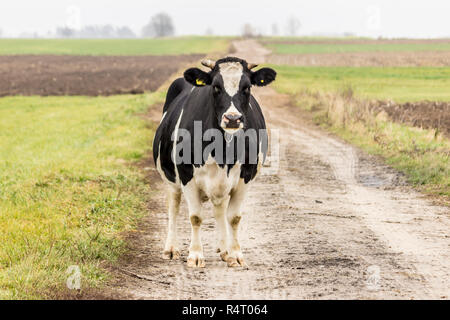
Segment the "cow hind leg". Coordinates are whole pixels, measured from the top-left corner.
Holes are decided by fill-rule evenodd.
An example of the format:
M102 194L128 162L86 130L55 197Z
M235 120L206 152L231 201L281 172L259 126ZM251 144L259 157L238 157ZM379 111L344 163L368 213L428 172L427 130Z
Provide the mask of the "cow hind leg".
M203 248L200 234L203 217L202 207L201 196L200 192L195 184L196 183L192 181L187 184L183 190L183 192L187 202L189 211L189 215L191 226L191 243L189 249L189 254L187 260L187 266L195 268L196 267L205 267L205 261L203 253Z
M244 259L239 241L239 227L242 217L241 209L242 205L244 199L247 186L241 180L241 182L237 189L232 193L229 204L227 216L231 234L230 244L226 261L229 267L236 267L240 266L244 267L248 267Z
M168 232L166 241L163 253L163 259L170 260L175 260L180 258L180 253L178 240L177 233L177 220L179 213L180 208L181 192L181 188L173 186L169 186L168 191Z

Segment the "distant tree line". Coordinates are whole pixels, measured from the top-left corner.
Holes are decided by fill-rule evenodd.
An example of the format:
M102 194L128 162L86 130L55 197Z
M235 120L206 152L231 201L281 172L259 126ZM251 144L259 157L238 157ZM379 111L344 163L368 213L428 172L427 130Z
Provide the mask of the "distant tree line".
M56 30L56 37L61 38L135 38L136 34L127 26L117 27L110 25L89 25L77 30L67 27L58 27Z
M172 18L166 13L160 13L153 16L150 20L142 29L142 36L147 38L148 37L162 37L173 36L175 33L175 29Z
M301 23L299 19L294 16L291 16L286 20L285 25L284 34L290 36L297 36L299 31L301 27ZM258 37L264 34L261 29L255 27L248 23L247 23L242 26L241 31L241 35L244 37ZM277 23L273 23L271 26L271 32L270 30L272 36L280 36L280 31Z
M107 25L91 25L85 26L79 30L67 27L57 27L55 35L58 38L136 38L137 36L129 27L125 26L119 27L115 27L109 24ZM141 35L145 38L153 38L173 36L175 33L175 27L172 18L166 13L158 13L152 17L148 23L142 28Z
M152 16L147 24L143 25L140 36L127 26L114 26L110 24L102 25L89 25L85 26L80 29L74 29L66 26L62 27L57 27L54 34L49 32L46 37L67 38L100 38L104 39L113 38L136 38L139 36L146 38L152 38L167 37L175 35L175 28L173 20L167 13L162 12ZM296 36L301 28L301 24L298 18L292 16L285 20L284 32L280 32L280 29L276 23L271 24L269 33L275 37L283 33L290 36ZM258 28L248 23L242 26L241 31L241 35L245 37L256 37L265 34L264 29ZM40 36L36 33L32 34L27 33L20 36L23 37L31 37L36 38ZM213 31L209 26L204 34L208 35L212 35ZM0 28L0 38L2 35L2 31Z

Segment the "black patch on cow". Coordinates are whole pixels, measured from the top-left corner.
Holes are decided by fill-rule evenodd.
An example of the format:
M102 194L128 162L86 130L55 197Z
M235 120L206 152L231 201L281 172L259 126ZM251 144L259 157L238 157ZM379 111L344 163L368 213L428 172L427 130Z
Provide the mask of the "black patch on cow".
M248 71L248 65L246 61L242 59L235 57L227 57L217 60L214 68L213 71L218 71L219 65L222 63L239 62L241 65L242 63L243 69L244 71Z
M252 73L251 78L252 84L258 86L265 86L269 84L273 81L274 81L276 77L276 73L273 69L269 68L263 68L259 70Z
M166 100L163 109L163 113L165 113L168 109L174 99L185 89L186 83L183 78L178 78L173 82L169 88L166 96Z
M210 74L201 70L198 68L190 68L184 72L184 79L191 84L195 86L199 86L210 85L212 80Z
M223 130L220 126L220 114L232 102L243 115L244 128L243 132L251 129L257 132L256 138L246 139L245 144L246 151L244 163L241 163L241 171L240 176L246 184L256 176L258 164L254 162L250 163L249 146L256 146L258 158L262 153L264 159L268 150L267 132L260 129L266 129L265 121L259 105L248 89L251 84L266 85L275 80L276 72L268 68L264 68L254 72L248 69L246 61L238 58L228 57L217 61L215 67L208 73L196 68L189 68L184 74L184 78L176 79L169 88L163 110L167 113L156 131L153 146L153 151L155 162L160 161L163 173L168 180L175 184L176 180L175 164L172 158L172 153L174 142L171 138L180 115L183 110L178 130L187 130L194 138L194 122L199 120L202 124L202 134L209 129ZM229 62L240 62L243 66L243 76L241 80L238 93L232 97L218 97L211 83L220 83L219 64ZM195 164L194 153L194 139L190 139L191 149L190 162L176 165L177 172L181 182L184 186L193 178L194 168L204 165L207 157L201 157L200 162ZM221 167L227 166L227 173L236 164L238 152L234 152L234 159L229 163L225 163L223 158L219 160L212 151L211 155ZM223 141L223 148L236 148L234 138L231 145L225 141L224 137L220 137ZM201 140L202 151L212 142ZM182 141L180 133L177 142ZM198 84L202 82L206 85Z

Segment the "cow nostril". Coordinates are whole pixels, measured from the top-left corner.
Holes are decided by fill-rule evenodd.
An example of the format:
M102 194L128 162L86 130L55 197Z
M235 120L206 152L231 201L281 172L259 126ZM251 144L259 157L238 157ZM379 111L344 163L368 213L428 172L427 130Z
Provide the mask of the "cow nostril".
M234 113L232 114L225 114L224 117L225 118L230 121L241 121L239 120L243 117L242 116L241 114Z

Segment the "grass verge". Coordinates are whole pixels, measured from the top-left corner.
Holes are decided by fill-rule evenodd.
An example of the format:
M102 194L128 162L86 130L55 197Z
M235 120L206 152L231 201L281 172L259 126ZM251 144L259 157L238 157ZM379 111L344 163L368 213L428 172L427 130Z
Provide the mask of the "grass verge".
M56 295L65 288L68 266L75 265L80 266L82 288L100 286L109 275L99 266L105 261L113 263L124 249L124 241L120 238L120 234L135 227L137 219L146 213L146 202L151 193L143 175L135 164L149 152L153 128L138 114L145 112L149 105L162 101L163 95L158 92L149 95L98 97L9 97L0 99L0 244L0 299L33 299L46 298L44 292Z
M280 71L278 80L275 86L279 91L293 95L297 104L303 109L312 113L314 121L330 130L346 140L372 154L382 156L388 164L405 173L410 183L427 193L439 197L445 204L450 205L450 166L449 162L450 148L450 140L433 130L422 129L395 123L389 119L385 113L375 113L370 101L355 97L351 86L346 85L337 90L333 91L328 88L320 90L317 86L312 91L305 89L306 85L298 84L296 90L292 90L294 84L288 80L293 75L286 76ZM299 82L302 83L303 79L299 76Z
M290 66L273 66L281 76L277 80L278 88L285 93L298 93L307 88L312 92L335 92L345 87L351 87L356 97L367 99L392 100L399 103L424 100L439 101L450 101L450 68L442 67L385 67L381 68L373 67L312 67Z
M195 54L205 54L209 52L225 52L229 44L229 38L223 37L189 37L180 37L156 39L0 39L0 55L21 55L25 54L40 55L49 54L60 55L162 55Z

